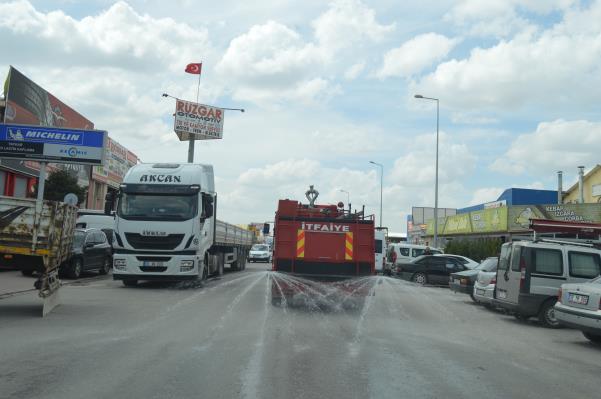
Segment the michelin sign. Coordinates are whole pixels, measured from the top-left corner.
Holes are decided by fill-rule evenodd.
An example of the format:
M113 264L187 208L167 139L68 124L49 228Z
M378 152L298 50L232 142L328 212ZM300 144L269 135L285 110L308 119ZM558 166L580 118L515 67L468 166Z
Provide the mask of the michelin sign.
M107 131L72 129L11 124L0 124L0 158L14 158L47 162L58 162L102 165L104 157L104 150L106 146Z

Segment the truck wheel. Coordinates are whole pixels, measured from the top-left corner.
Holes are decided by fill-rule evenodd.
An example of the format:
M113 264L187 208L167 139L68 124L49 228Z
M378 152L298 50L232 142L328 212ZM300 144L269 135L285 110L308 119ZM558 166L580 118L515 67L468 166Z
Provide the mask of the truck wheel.
M110 258L106 258L103 262L103 263L100 269L99 268L99 273L100 275L104 275L108 274L110 267L111 263L111 259Z
M272 306L279 307L282 305L282 299L283 298L279 297L272 296L271 300Z
M203 282L207 280L208 278L208 266L206 263L203 268L203 270L201 279Z
M133 287L137 285L138 283L138 281L136 280L122 280L124 286L129 287Z
M81 275L83 264L82 260L79 258L75 258L72 262L71 267L69 273L69 277L73 279L78 279Z
M550 328L556 329L561 327L560 323L555 316L554 306L556 302L556 299L550 299L545 302L542 306L538 316L539 320L545 327Z

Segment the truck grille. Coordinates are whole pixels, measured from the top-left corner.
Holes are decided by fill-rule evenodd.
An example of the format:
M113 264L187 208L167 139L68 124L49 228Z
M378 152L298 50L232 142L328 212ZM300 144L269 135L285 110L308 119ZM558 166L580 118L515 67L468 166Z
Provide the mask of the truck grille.
M143 236L137 233L125 233L125 238L133 248L138 249L172 250L176 248L182 241L184 237L184 234L173 234L161 237L151 236Z

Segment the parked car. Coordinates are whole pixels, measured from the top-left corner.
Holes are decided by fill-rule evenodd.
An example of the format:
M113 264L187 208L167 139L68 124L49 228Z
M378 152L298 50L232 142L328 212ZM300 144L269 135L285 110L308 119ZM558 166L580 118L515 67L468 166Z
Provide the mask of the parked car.
M451 273L460 272L469 269L468 265L454 256L440 255L424 255L410 262L398 264L396 268L396 274L404 279L412 281L422 285L427 284L445 285L448 286L449 282L449 277Z
M104 232L99 229L91 228L93 229L75 229L71 254L68 259L60 267L59 272L63 275L76 279L80 277L81 273L85 271L96 270L101 274L107 274L112 264L112 254L111 247Z
M435 256L440 256L451 257L455 259L466 266L469 269L474 269L481 263L474 260L464 256L452 254L446 254L442 255L438 254L435 254Z
M498 259L497 257L497 262L495 265L494 270L488 271L480 270L475 281L473 289L472 299L486 306L491 306L494 298L494 292L496 284L496 280Z
M248 258L249 262L271 262L272 258L272 253L270 250L269 245L265 244L254 244L251 248L249 252L249 256Z
M558 301L554 307L556 317L560 324L569 327L580 330L587 339L597 344L601 344L601 277L588 282L580 284L562 284L558 297Z
M395 269L398 264L404 263L408 263L430 251L430 254L442 254L443 250L428 247L428 246L404 243L393 243L388 245L386 253L386 260L384 274L391 274Z
M84 213L81 211L78 212L78 217L76 221L76 228L85 229L94 228L101 229L105 234L108 240L108 242L112 244L113 233L114 227L114 216L97 213L93 213L89 211Z
M514 313L515 317L522 320L537 316L540 322L547 327L558 328L560 324L555 315L555 306L561 284L570 283L581 283L594 278L600 274L600 264L601 250L594 248L590 245L571 243L552 242L542 240L533 242L521 241L502 244L496 279L495 297L492 304Z
M459 272L450 274L449 284L450 288L455 292L465 293L470 295L475 302L476 300L473 295L474 289L474 285L481 271L488 272L496 272L497 265L498 261L498 257L489 257L473 268Z

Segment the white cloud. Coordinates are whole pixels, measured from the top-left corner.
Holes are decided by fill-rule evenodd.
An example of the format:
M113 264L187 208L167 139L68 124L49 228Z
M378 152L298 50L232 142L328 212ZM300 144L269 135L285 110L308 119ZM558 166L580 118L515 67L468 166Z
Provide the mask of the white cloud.
M155 18L137 13L133 8L123 1L116 2L108 9L95 16L90 16L77 20L59 11L53 11L45 14L37 11L27 0L17 0L0 4L0 27L3 31L3 51L10 51L13 63L24 60L51 58L54 65L70 66L74 65L134 67L146 71L155 71L168 68L174 71L181 71L190 60L196 60L197 54L209 54L211 50L206 29L195 29L186 24L177 22L170 18Z
M349 80L353 80L357 78L365 68L365 62L361 62L354 64L347 69L344 74L345 79Z
M595 2L587 9L566 11L562 21L546 30L527 29L508 40L503 40L489 48L474 48L466 59L448 61L441 64L431 73L411 85L411 91L420 91L434 93L444 93L446 106L457 108L479 109L486 108L501 111L512 110L530 104L535 104L540 113L544 107L552 107L563 112L567 109L572 109L601 101L601 91L591 89L601 86L601 65L598 61L601 56L601 23L601 2Z
M320 46L330 51L336 51L346 47L350 47L364 41L371 41L378 42L395 30L395 24L383 25L376 21L375 11L369 8L359 0L335 0L330 5L329 9L315 20L313 24L315 31L315 36Z
M521 15L521 11L540 14L544 15L556 10L565 10L573 4L576 0L489 0L485 1L477 0L461 0L444 16L445 20L453 23L467 32L467 34L478 36L487 36L506 37L515 32L523 29L531 25L527 18Z
M592 165L599 162L599 155L596 149L601 148L601 123L580 120L574 121L557 120L550 122L540 123L534 132L518 136L504 155L496 159L491 165L491 170L511 174L521 174L526 173L535 174L552 175L558 170L571 170L580 165Z
M446 57L456 44L457 40L450 39L445 36L434 33L427 33L415 37L403 43L400 47L389 50L384 56L383 65L375 75L382 79L397 76L404 77L409 77L418 73L437 62Z
M484 188L480 188L475 190L472 197L469 202L469 205L477 205L488 202L495 201L505 189L498 187L486 187Z
M296 30L276 21L271 21L253 26L246 32L233 39L216 68L222 80L227 81L235 99L252 101L263 106L297 101L305 104L327 99L341 92L331 76L342 75L351 80L357 77L365 66L357 62L349 69L347 59L350 54L341 55L345 50L352 51L351 56L356 57L356 48L365 43L378 42L395 29L393 25L381 25L376 20L374 11L357 0L333 1L327 10L312 22L314 30L312 40L305 38Z
M435 157L436 143L434 134L426 134L415 137L412 144L406 147L406 153L395 160L392 172L390 177L393 182L407 188L424 187L433 187L435 179ZM439 146L439 182L459 182L471 173L475 165L476 158L465 144L453 143L447 134L441 131Z

